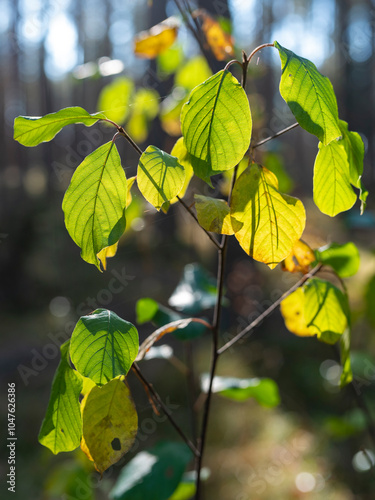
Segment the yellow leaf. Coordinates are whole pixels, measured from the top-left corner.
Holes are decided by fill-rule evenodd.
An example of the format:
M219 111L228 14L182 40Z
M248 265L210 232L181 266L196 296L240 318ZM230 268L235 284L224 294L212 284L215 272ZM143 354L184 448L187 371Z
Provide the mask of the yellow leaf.
M236 237L244 251L256 260L265 263L272 269L290 254L296 241L300 238L305 226L305 212L302 202L298 199L278 192L278 182L276 176L267 169L257 164L252 164L237 179L234 187L231 208L232 226Z
M233 41L231 35L225 32L222 28L219 23L206 13L202 13L203 17L202 29L205 34L207 42L211 50L215 56L217 60L221 61L233 56L234 56Z
M114 257L116 254L118 246L118 240L116 243L110 246L103 248L97 255L98 258L101 262L104 270L106 270L107 266L107 264L106 259L109 258Z
M130 177L132 178L127 179L127 193L126 208L131 204L132 200L131 189L136 179L136 176Z
M315 255L313 251L306 243L299 239L295 244L292 251L288 257L283 261L282 265L282 269L293 273L297 272L301 272L305 274L309 272L309 267L312 262L316 261Z
M139 57L151 59L155 58L156 56L170 47L176 39L178 30L179 22L175 17L171 17L154 26L147 31L143 31L136 35L134 39L134 52Z
M189 154L187 150L182 137L176 141L176 142L170 154L173 156L177 157L178 161L185 169L185 179L184 184L179 194L179 198L183 198L186 192L189 185L190 181L193 176L193 169L189 159ZM170 200L170 204L174 204L178 202L178 198L176 197Z
M124 383L125 377L121 376L112 380L101 387L95 386L84 398L81 403L83 434L81 442L81 449L94 463L95 467L101 474L120 459L132 446L137 432L138 424L138 417L128 386Z
M287 329L298 336L313 336L318 334L318 331L316 327L307 325L304 313L305 301L305 296L302 288L299 288L283 300L280 305L280 309L286 325Z

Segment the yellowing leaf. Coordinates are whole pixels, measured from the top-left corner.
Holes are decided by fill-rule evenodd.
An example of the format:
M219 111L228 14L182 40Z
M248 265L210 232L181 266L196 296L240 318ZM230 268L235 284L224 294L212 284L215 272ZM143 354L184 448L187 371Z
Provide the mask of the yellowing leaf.
M117 462L132 446L137 432L138 424L138 416L128 387L124 382L124 377L117 377L101 387L94 386L82 401L81 405L83 428L83 437L81 443L81 448L90 460L94 462L95 467L101 474L113 464Z
M118 240L117 242L110 246L106 247L100 251L97 255L98 259L101 261L103 269L106 270L107 268L107 264L106 259L109 258L114 257L116 254L118 246Z
M280 305L280 309L286 326L289 331L299 336L313 336L318 334L317 329L313 326L307 326L307 325L304 313L304 306L305 300L304 293L302 288L299 288L283 300Z
M178 30L179 22L175 17L171 17L154 26L147 31L143 31L136 35L134 39L134 52L139 57L151 59L155 58L156 56L170 47L176 39Z
M231 222L230 211L229 207L226 201L221 199L217 199L195 194L195 206L199 223L205 230L217 233L231 235L234 233Z
M179 139L178 139L171 151L171 156L177 157L178 161L185 169L185 180L182 188L179 194L179 197L182 198L186 192L192 177L193 177L194 172L189 158L189 154L184 144L183 136ZM178 202L178 198L176 197L170 200L170 204L174 204L174 203Z
M231 206L232 226L236 237L244 251L256 260L266 263L272 269L290 254L296 241L300 238L305 226L305 212L302 202L296 198L278 192L278 182L274 174L258 164L254 164L247 168L236 181L233 191Z
M219 23L206 13L204 13L203 18L202 29L206 37L207 42L210 48L217 60L221 61L226 59L229 57L234 56L233 41L231 35L225 32L222 28Z
M316 260L315 254L311 248L305 243L301 240L298 240L295 244L291 253L283 262L282 266L283 270L291 272L301 272L305 275L309 270L309 265Z

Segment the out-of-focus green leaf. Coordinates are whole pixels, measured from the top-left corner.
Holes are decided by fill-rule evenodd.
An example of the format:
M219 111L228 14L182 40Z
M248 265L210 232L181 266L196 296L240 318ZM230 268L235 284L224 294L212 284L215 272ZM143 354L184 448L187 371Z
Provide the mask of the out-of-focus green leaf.
M364 431L367 425L365 416L360 409L355 409L347 412L341 416L331 416L325 419L323 426L326 432L331 436L336 439L347 439L347 438L358 434Z
M375 300L375 275L371 277L371 278L367 284L366 289L365 295L366 311L366 316L369 321L371 325L375 326L375 306L374 308Z
M354 243L348 242L349 243L342 244L332 243L318 249L315 252L317 260L325 265L331 266L337 273L340 277L345 278L356 274L359 268L360 262L360 257L358 249Z
M287 194L293 190L295 184L293 179L289 176L284 167L283 161L281 155L274 152L266 152L263 158L262 163L265 165L267 169L274 173L278 180L279 188L280 191Z
M340 380L340 387L344 387L353 380L353 375L351 366L350 351L350 325L345 329L345 330L340 339L340 354L342 369Z
M66 460L62 462L60 461L51 472L47 472L47 477L44 484L43 498L47 500L53 500L59 498L73 499L77 497L77 486L84 485L84 496L85 500L94 500L94 494L91 481L88 481L88 471L80 463L75 460Z
M212 73L205 58L202 56L196 56L183 65L181 69L176 73L175 80L175 84L182 87L190 92L194 88L209 78L212 74Z
M129 78L123 77L118 77L103 88L99 96L97 108L105 114L107 118L118 124L122 124L125 120L129 113L130 108L129 107L130 101L134 88L133 82Z
M55 454L65 451L71 451L78 447L80 443L82 432L82 425L79 401L79 396L81 392L83 385L82 379L76 371L72 369L69 363L69 345L70 341L66 341L60 348L61 356L61 360L59 364L52 383L51 393L47 411L40 430L38 438L39 442L48 448Z
M246 379L231 377L226 377L214 376L212 389L213 393L217 393L229 399L237 401L244 401L250 398L254 398L260 405L267 407L272 407L277 406L280 402L280 397L277 384L271 379L267 378L254 378ZM204 392L208 392L209 382L209 374L204 374L201 379L201 387Z
M291 51L283 47L275 40L274 45L278 49L281 61L281 67L280 94L286 102L302 128L306 130L310 133L317 136L325 146L342 135L339 125L338 112L336 97L331 83L328 78L321 75L313 63L310 61L297 55Z
M190 154L190 158L195 174L210 184L210 176L233 168L243 157L249 146L252 128L252 123L249 104L246 94L240 84L229 71L224 70L217 73L201 84L190 93L188 102L183 106L181 113L181 123L185 146Z
M74 173L69 186L65 194L62 207L65 215L65 225L74 242L81 248L81 258L87 262L95 265L100 271L100 262L97 256L103 249L116 243L124 232L126 223L125 214L127 195L126 178L116 146L114 142L110 141L101 146L83 160Z
M185 266L183 276L170 298L168 302L170 306L186 314L192 315L215 306L216 300L216 279L198 264L189 264Z
M181 44L177 42L157 56L158 73L162 75L165 74L169 75L176 72L176 71L181 65L183 61L184 57L183 48Z
M136 142L144 142L148 135L150 121L155 118L158 113L159 107L159 93L152 89L141 88L135 94L131 108L131 115L126 127L127 131Z
M49 141L55 137L58 132L64 127L71 124L81 123L87 126L91 126L101 119L107 118L103 113L90 114L81 107L68 107L41 117L20 116L15 118L14 125L14 139L25 146L32 147L44 142Z
M190 161L189 154L184 144L183 137L180 137L176 142L171 152L171 156L177 157L178 161L185 169L185 181L183 186L179 194L179 197L182 198L185 194L189 185L190 181L194 175L193 168ZM170 205L178 202L178 198L176 197L170 201Z
M137 181L138 186L141 192L146 199L150 203L159 211L164 202L168 202L178 195L184 185L185 177L185 171L183 166L179 164L177 158L170 155L154 146L148 146L140 158L138 166Z
M302 235L305 225L305 212L302 202L296 198L283 194L279 192L277 178L267 169L257 164L253 164L243 172L234 185L231 207L232 226L236 237L244 251L256 260L263 262L272 269L290 254L296 242Z
M231 222L230 209L226 201L222 199L208 197L196 194L195 197L195 206L199 223L202 227L208 231L223 234L231 235L234 233Z
M345 148L342 141L334 141L325 146L319 142L319 151L316 157L314 168L314 201L320 211L332 217L336 216L337 214L350 209L354 204L357 198L350 181L350 171L348 159Z
M175 490L182 479L185 469L192 458L192 454L190 450L185 444L170 442L162 442L147 451L143 451L137 454L122 470L118 478L116 483L110 492L109 497L112 500L143 500L147 499L164 500L168 500Z
M73 364L82 375L91 379L98 385L102 385L120 375L126 375L138 353L139 343L137 329L129 322L124 320L111 311L104 309L98 309L91 314L80 318L72 334L70 349L70 353Z
M181 481L173 494L168 500L188 500L192 499L196 491L196 471L189 471L184 474ZM206 468L201 468L201 480L206 480L210 475L210 470Z

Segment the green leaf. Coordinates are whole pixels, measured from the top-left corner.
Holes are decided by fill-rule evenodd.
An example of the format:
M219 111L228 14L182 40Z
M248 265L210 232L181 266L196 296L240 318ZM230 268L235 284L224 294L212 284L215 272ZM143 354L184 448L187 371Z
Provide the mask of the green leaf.
M173 494L181 480L185 469L192 458L192 453L186 445L181 443L167 442L162 442L149 450L138 453L122 470L115 485L109 493L110 500L167 500Z
M121 458L133 445L138 429L138 417L129 389L124 381L124 376L110 381L101 387L94 386L82 402L82 424L83 434L81 448L90 460L94 462L96 470L102 473Z
M120 375L126 375L138 353L139 343L137 330L133 324L118 317L114 312L104 309L98 309L87 316L82 316L78 322L72 334L70 350L71 359L75 367L82 375L91 379L98 385L102 385Z
M362 215L366 205L366 200L368 193L365 189L362 183L363 166L364 158L364 144L362 138L357 132L348 131L348 125L345 121L339 120L339 123L342 134L342 143L346 151L349 165L350 177L350 181L352 185L360 190L361 210Z
M375 327L375 306L374 308L375 300L375 275L373 275L367 283L365 290L366 317L370 324L374 327Z
M176 142L172 149L171 156L177 157L179 163L184 167L185 171L185 179L184 184L179 194L179 197L182 198L185 194L192 178L194 173L189 156L189 154L184 143L183 136L176 141ZM172 204L178 202L178 198L176 197L169 202Z
M128 115L130 107L130 99L133 92L134 86L133 82L129 79L125 77L118 77L104 87L99 96L97 108L105 114L107 118L119 124L123 123Z
M182 44L178 43L174 43L173 45L166 50L157 55L157 60L158 74L162 76L171 74L175 73L182 63L184 58L184 53Z
M254 378L246 379L231 377L226 377L214 376L212 389L213 393L217 393L229 399L237 401L244 401L250 398L254 398L259 404L265 407L272 407L277 406L280 402L280 397L277 384L271 379L267 378ZM201 379L201 383L202 391L207 392L209 385L209 374L204 374Z
M179 70L176 74L175 79L175 85L182 87L186 90L190 92L194 88L209 78L212 74L209 66L204 56L196 56L184 64Z
M231 169L242 159L250 144L252 125L249 103L245 92L239 83L229 71L221 70L192 91L187 102L182 109L181 116L181 123L184 140L195 174L210 184L210 176Z
M199 223L202 227L208 231L217 233L230 235L234 234L231 222L230 211L229 207L226 201L222 199L217 199L201 195L195 194L195 206Z
M337 439L347 439L347 438L360 433L364 431L367 427L366 418L364 414L361 409L355 408L357 409L350 410L346 412L341 416L331 416L325 419L323 426L325 431L331 436Z
M121 165L121 161L115 144L111 141L101 146L88 156L84 160L78 167L73 175L68 189L65 194L62 207L65 214L65 225L71 237L81 249L81 258L87 262L94 264L100 271L100 262L97 255L101 250L116 243L124 232L126 223L125 214L127 195L126 177Z
M334 344L344 333L349 326L349 316L347 300L344 294L330 282L316 278L307 281L303 289L305 298L304 311L307 326L315 329L319 340L329 344Z
M341 244L333 243L320 248L314 252L318 261L333 268L340 277L345 278L356 274L359 268L360 262L360 257L358 249L354 243L348 242L349 243Z
M317 137L325 146L342 135L339 125L337 102L331 82L319 72L314 64L308 60L297 55L291 51L283 47L275 40L274 45L278 49L281 61L281 67L280 94L288 105L301 127Z
M40 430L38 438L40 443L48 448L55 454L64 451L71 451L77 448L80 443L82 432L82 428L79 398L83 385L82 379L76 371L71 368L68 357L69 347L69 340L60 347L61 359L54 377L52 384L51 393L47 411Z
M263 163L267 169L274 173L278 180L279 188L280 191L287 194L293 190L295 184L293 179L289 175L285 169L282 156L281 154L273 152L266 152L263 157Z
M127 124L127 131L134 141L141 143L145 141L149 132L149 122L157 116L159 108L159 99L160 97L157 91L150 89L142 88L137 91L134 97L134 100L131 108L132 112L129 120Z
M346 329L340 339L340 354L342 369L340 380L340 387L343 387L349 383L353 381L353 375L351 367L350 352L350 324Z
M195 494L196 490L196 475L197 477L196 471L189 471L184 474L181 481L171 497L170 496L169 500L191 500ZM202 468L200 477L202 481L207 480L210 475L210 470L207 468Z
M216 286L216 279L211 275L202 267L198 264L187 264L184 269L183 276L170 298L168 302L170 306L185 314L193 315L207 309L209 309L215 306L217 297Z
M311 278L303 287L298 289L287 297L281 303L280 308L287 328L293 333L300 336L311 336L316 335L319 340L329 344L333 344L342 337L350 326L348 305L346 296L337 288L329 282L316 278ZM346 365L345 369L350 368Z
M25 146L32 147L44 142L49 141L55 137L58 132L65 126L76 123L81 123L87 126L91 126L101 119L106 119L105 115L101 113L91 114L80 107L68 107L53 113L48 114L42 117L36 117L20 116L15 118L14 127L14 139Z
M185 178L185 171L182 165L180 165L177 159L154 146L149 146L141 156L138 167L137 180L138 186L145 199L151 203L158 211L164 203L173 199L181 190L183 186Z
M136 306L137 323L142 324L146 322L152 322L155 326L160 327L172 322L184 319L184 316L169 308L162 305L150 298L142 298L137 301ZM171 333L180 340L190 340L201 336L208 329L203 324L192 322L183 328L179 328Z
M357 198L350 182L350 172L348 160L345 148L342 141L335 141L325 146L320 143L314 166L314 201L320 211L332 217L336 216L339 213L350 209L354 204Z
M305 212L302 202L296 198L278 192L278 181L274 174L267 169L257 164L251 164L240 176L236 181L233 192L231 207L232 226L235 232L235 236L246 253L255 259L266 264L272 269L290 254L296 241L301 237L305 226Z

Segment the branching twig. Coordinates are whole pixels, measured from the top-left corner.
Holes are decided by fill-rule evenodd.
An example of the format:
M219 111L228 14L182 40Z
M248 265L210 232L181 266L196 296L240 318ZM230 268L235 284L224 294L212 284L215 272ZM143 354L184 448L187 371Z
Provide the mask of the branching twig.
M199 452L198 450L191 441L186 435L174 419L171 413L167 407L163 402L158 394L153 387L153 385L149 383L141 372L136 362L134 362L132 366L133 371L135 372L137 376L141 381L148 389L150 394L152 394L154 399L160 406L170 422L185 442L189 447L195 456L199 456Z
M242 338L248 333L255 328L268 316L275 310L284 299L304 284L309 278L313 276L322 268L322 264L318 264L315 268L313 268L310 272L306 274L294 285L277 300L257 318L245 328L218 350L218 355L220 355L228 349L234 344Z

